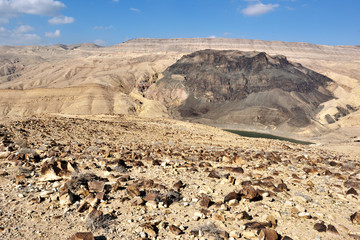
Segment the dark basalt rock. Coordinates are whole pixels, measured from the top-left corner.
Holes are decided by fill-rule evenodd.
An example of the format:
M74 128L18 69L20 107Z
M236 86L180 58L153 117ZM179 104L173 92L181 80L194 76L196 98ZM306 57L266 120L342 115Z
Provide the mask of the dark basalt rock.
M212 120L216 120L221 117L225 121L251 124L256 123L278 125L287 121L290 126L301 127L311 124L311 116L315 114L320 104L333 98L332 94L324 88L333 80L300 65L290 62L283 56L270 56L263 52L246 52L230 50L226 51L212 50L203 50L184 56L164 72L164 77L147 91L146 96L161 101L167 105L175 117L188 119L205 118Z

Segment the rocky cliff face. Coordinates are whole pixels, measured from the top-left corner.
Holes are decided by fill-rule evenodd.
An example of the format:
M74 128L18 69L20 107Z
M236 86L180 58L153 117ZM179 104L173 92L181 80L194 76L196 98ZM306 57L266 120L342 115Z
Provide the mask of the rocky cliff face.
M333 81L329 78L303 67L299 64L290 63L284 56L278 56L272 57L263 52L220 51L214 50L202 50L183 57L164 72L164 78L148 91L148 96L163 102L170 108L175 116L182 118L204 118L215 122L219 119L227 118L230 122L252 124L257 122L264 125L280 125L284 123L299 127L305 126L311 123L311 119L320 104L333 98L332 94L325 87Z

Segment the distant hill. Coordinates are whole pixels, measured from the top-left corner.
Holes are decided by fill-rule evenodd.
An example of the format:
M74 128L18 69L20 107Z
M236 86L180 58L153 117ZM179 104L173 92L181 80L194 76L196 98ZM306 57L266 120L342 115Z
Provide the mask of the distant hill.
M326 89L333 81L326 77L297 64L290 63L284 56L276 56L272 57L263 52L252 52L209 50L202 50L184 56L164 72L164 77L149 89L147 93L148 97L163 102L174 116L183 119L192 120L196 119L201 122L205 122L267 126L278 126L286 124L292 127L304 127L311 124L320 104L334 98L331 92Z

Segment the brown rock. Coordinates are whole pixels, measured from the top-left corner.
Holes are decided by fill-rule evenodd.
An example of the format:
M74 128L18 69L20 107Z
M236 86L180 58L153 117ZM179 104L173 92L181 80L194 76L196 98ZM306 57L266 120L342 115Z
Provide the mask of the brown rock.
M76 211L81 213L86 211L90 206L90 204L86 201L81 201L79 206Z
M271 223L267 222L263 223L265 222L249 222L245 224L245 227L248 229L262 229L267 227L271 227L272 225Z
M93 240L95 239L93 235L93 233L89 232L79 232L75 234L71 237L67 239L69 240Z
M169 228L169 229L174 235L178 235L182 234L182 230L174 225L170 225Z
M153 238L157 236L158 229L156 228L157 227L149 223L145 223L140 226L144 228L144 231L148 236Z
M66 191L66 189L60 192L59 193L59 199L60 205L65 206L67 206L73 204L75 200L75 196L74 195L71 191L67 189Z
M137 206L144 205L145 203L145 201L140 197L134 197L130 202L131 206Z
M257 190L256 190L251 186L244 186L244 187L240 192L240 193L244 198L249 200L252 201L257 201L262 199L261 195L259 194Z
M203 195L200 200L199 203L200 206L204 208L208 208L210 205L211 201L209 197L205 195Z
M213 171L211 171L208 176L208 177L213 178L220 179L220 177L217 172Z
M354 214L350 216L350 219L353 224L360 224L360 213L356 212Z
M232 168L232 172L237 173L242 173L240 174L244 173L244 170L240 167L234 167L236 168Z
M259 236L259 240L278 240L279 238L279 237L276 231L272 229L265 228L261 230Z
M224 203L228 202L233 199L235 199L239 200L239 196L238 193L234 192L230 192L229 194L225 196L224 201Z
M225 216L222 214L217 214L213 215L212 219L218 221L226 222L225 221Z
M272 227L276 227L277 225L277 221L273 215L268 215L270 216L267 216L266 220L272 224Z
M129 196L133 198L133 197L140 196L141 194L140 190L136 187L138 186L132 185L130 185L129 187L128 185L127 192L129 195Z
M352 194L353 195L358 195L357 191L353 188L351 188L345 193L348 195Z
M25 184L26 182L26 176L23 174L19 175L17 175L15 179L16 180L16 184L21 185Z
M282 183L278 184L278 186L274 188L274 191L279 192L287 191L288 189L286 184L285 183Z
M4 177L9 175L9 173L5 171L0 171L0 177Z
M175 186L173 186L176 191L178 191L182 188L183 188L184 185L182 181L180 180L173 185Z
M252 218L246 211L242 211L244 212L239 213L239 219L244 220L251 220Z
M146 193L146 196L142 199L145 201L156 201L159 197L160 193L156 191L152 191L154 192L150 192Z
M103 192L104 190L105 182L101 181L90 181L92 182L88 182L88 187L90 192Z
M318 231L319 232L326 232L327 228L325 224L323 222L321 223L317 223L314 225L314 229Z
M329 224L327 228L327 231L331 232L335 234L339 234L336 228L334 227L336 226L334 226L330 224Z

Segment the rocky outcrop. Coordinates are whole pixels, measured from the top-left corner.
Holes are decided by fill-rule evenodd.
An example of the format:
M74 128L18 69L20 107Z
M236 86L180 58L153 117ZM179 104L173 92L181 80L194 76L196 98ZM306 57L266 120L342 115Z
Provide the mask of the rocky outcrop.
M299 64L291 63L283 56L270 56L263 52L220 51L212 50L203 50L184 56L164 72L164 77L148 90L147 96L163 102L171 111L175 117L188 119L197 118L204 118L214 121L231 122L248 124L259 123L265 125L273 125L277 126L286 123L298 127L303 127L311 123L311 119L320 104L333 98L332 94L325 88L333 81L322 75L308 69Z

